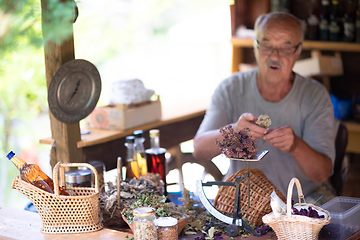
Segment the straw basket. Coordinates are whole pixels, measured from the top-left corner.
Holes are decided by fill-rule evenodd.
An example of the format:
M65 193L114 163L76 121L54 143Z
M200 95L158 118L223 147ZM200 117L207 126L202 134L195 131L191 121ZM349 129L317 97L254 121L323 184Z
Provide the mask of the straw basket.
M98 174L96 170L92 165L84 163L62 163L58 162L54 168L53 173L54 189L55 193L53 194L38 188L24 181L18 175L13 181L11 187L17 190L27 197L35 206L42 220L43 225L41 231L42 233L53 234L76 233L83 233L95 231L102 229L103 226L99 218L99 191ZM58 174L60 167L62 171L61 174L64 182L64 167L78 167L82 166L87 167L92 170L95 176L95 188L79 187L70 187L64 189L72 196L67 196L59 195Z
M288 187L287 198L287 215L280 215L279 217L275 217L274 213L267 214L263 217L263 221L273 228L277 236L277 240L314 240L318 239L319 232L323 226L330 223L331 218L329 212L319 207L306 203L303 195L300 182L297 178L293 178L290 182ZM305 216L299 215L291 215L291 203L294 183L296 183L299 198L299 202L293 206L298 209L311 207L318 211L319 215L324 215L324 218L313 218ZM303 203L300 201L303 200Z
M254 224L256 226L262 225L262 216L271 212L270 199L271 201L271 193L275 190L278 196L285 202L285 198L283 195L266 177L263 172L257 169L249 169L250 177L250 208L248 202L248 178L240 182L240 200L242 213L242 217L248 220L250 225ZM236 188L232 186L221 186L214 201L214 207L218 210L224 213L229 214L233 214L234 210L235 194ZM225 182L234 182L238 176L241 177L247 173L247 169L242 169L228 178Z

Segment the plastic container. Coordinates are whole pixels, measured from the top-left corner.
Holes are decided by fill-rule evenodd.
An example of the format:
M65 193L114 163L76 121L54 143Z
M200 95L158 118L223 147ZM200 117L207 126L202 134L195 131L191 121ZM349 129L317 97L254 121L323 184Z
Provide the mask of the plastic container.
M360 228L360 198L348 197L339 196L329 201L320 207L330 212L331 219L330 224L326 225L322 229L319 234L319 239L335 239L340 240L345 239L351 236L357 232Z

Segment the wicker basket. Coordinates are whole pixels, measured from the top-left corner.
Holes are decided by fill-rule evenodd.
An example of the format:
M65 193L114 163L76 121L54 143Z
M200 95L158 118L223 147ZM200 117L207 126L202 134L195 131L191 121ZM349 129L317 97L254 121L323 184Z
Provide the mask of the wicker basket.
M277 236L277 240L314 240L318 239L318 235L320 231L323 226L330 223L331 218L329 212L319 207L306 203L303 195L300 182L297 178L293 178L290 182L288 187L287 198L287 214L277 217L272 213L268 214L263 217L263 221L273 228ZM324 215L324 218L313 218L300 215L291 215L291 203L294 183L296 183L299 198L299 202L293 206L298 208L305 207L311 207L318 211L319 215ZM303 200L303 203L300 201Z
M54 167L53 174L54 187L55 195L36 187L24 181L18 176L13 181L11 187L17 190L27 197L35 206L42 220L43 225L41 231L42 233L53 234L76 233L83 233L96 231L102 229L103 226L99 218L99 191L98 174L96 170L92 165L84 163L59 163ZM64 188L72 196L64 196L59 194L58 172L60 168L71 167L78 167L83 166L93 170L95 177L95 188L78 187ZM64 179L64 169L60 169L62 170L61 174Z
M248 207L248 178L240 182L240 200L242 213L242 217L248 220L250 225L254 224L256 226L262 225L262 217L266 214L271 213L271 208L270 204L271 196L272 191L275 190L279 197L285 202L285 198L283 195L266 177L263 172L257 169L249 169L250 175L250 202L252 206ZM229 214L233 214L234 209L235 195L236 188L232 186L221 186L214 201L214 207L218 210L224 213ZM228 178L225 182L234 182L237 176L241 177L247 173L247 169L242 169Z

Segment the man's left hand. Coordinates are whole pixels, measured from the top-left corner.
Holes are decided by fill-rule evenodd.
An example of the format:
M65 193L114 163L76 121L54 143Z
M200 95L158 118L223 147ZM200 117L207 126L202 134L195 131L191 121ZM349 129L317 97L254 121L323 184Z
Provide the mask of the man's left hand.
M281 151L288 153L295 147L295 139L296 137L291 127L288 126L277 128L269 128L267 134L262 138L278 150Z

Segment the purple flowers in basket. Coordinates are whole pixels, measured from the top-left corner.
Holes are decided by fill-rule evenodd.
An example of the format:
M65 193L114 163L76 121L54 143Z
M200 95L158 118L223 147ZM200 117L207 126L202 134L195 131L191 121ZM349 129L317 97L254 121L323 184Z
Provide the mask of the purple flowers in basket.
M324 215L319 215L318 211L313 208L310 206L309 205L308 209L304 208L302 208L299 210L293 206L292 206L292 214L295 215L300 215L315 218L324 218ZM293 205L293 201L292 200L292 205Z

